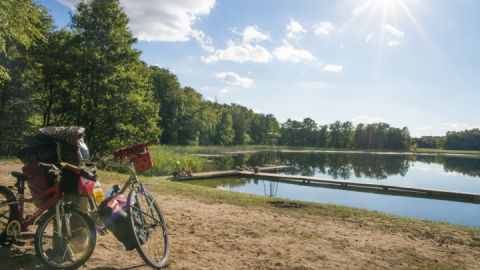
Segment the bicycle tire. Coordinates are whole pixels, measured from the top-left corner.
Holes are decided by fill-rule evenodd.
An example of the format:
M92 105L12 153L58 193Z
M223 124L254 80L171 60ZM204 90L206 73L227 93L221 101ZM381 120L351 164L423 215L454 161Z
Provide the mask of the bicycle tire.
M4 206L0 207L0 243L3 244L6 239L6 234L7 226L10 221L19 219L19 215L18 204L11 204L7 207L8 206ZM8 187L4 186L0 186L0 203L14 201L16 200L15 194ZM7 215L8 212L8 217Z
M147 265L157 269L166 266L169 255L169 241L168 230L162 213L161 212L160 208L153 197L146 191L139 187L139 188L131 190L128 196L128 205L127 212L129 220L130 229L134 234L137 246L136 249L139 254ZM155 250L153 256L147 251L152 251L146 245L151 239L157 235L156 233L152 233L152 230L145 229L145 227L153 227L154 230L158 226L161 228L163 241L153 241L154 249L161 249L162 251L156 254L161 254L159 259L155 259ZM150 213L145 213L142 209L142 205L140 205L141 197L150 200ZM147 220L155 220L154 224L148 224ZM152 218L153 215L158 216ZM162 246L160 242L164 242Z
M56 215L55 208L51 209L47 213L43 215L38 223L38 227L35 235L35 239L34 243L35 247L36 255L40 262L49 269L75 269L86 263L93 253L96 243L96 234L95 225L92 219L86 214L77 208L70 206L65 206L64 214L69 214L76 217L86 225L87 232L84 231L87 239L82 243L77 239L77 245L83 245L79 249L84 253L80 258L73 261L69 264L65 264L54 262L52 257L50 260L48 253L52 250L45 250L42 244L45 230L50 223L51 222L55 223L56 219L55 220ZM70 238L72 239L66 239L58 240L56 241L67 242L64 249L63 254L64 259L68 251L68 247L72 253L73 251L73 241L75 237ZM52 231L52 246L54 246L55 237ZM77 230L84 230L80 226ZM86 242L87 248L83 247ZM62 225L64 222L62 219Z

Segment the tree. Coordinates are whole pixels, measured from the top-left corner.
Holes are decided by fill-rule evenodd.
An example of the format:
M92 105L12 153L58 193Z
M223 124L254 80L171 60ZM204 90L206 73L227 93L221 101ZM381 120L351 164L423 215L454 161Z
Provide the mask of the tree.
M76 124L86 127L87 132L86 136L93 153L109 150L122 144L128 144L158 136L160 132L157 126L158 109L153 100L149 70L145 64L139 60L139 52L132 47L136 41L128 29L128 18L119 4L119 0L92 0L87 2L81 2L77 7L77 13L72 16L72 27L75 34L74 43L80 53L78 62L79 74L77 89L74 97L76 101L78 113L76 119Z
M234 131L232 127L232 117L230 113L228 112L224 112L221 116L219 123L217 125L217 143L221 145L229 145L233 143L233 140L235 135Z
M232 104L230 108L232 115L232 123L235 134L233 141L234 144L238 145L242 145L250 142L251 138L248 132L251 120L251 116L254 112L245 107L237 104Z
M0 154L14 154L22 142L23 135L33 131L35 125L33 92L36 86L36 79L38 71L38 64L31 54L32 48L44 42L47 34L53 27L52 22L45 9L30 0L0 1Z
M353 147L357 149L367 149L368 147L368 140L365 127L365 124L361 123L360 123L356 126L353 139Z
M444 148L446 149L465 150L480 150L480 129L476 128L477 129L473 129L455 132L456 131L450 131L446 133Z
M154 66L151 67L153 80L155 101L159 107L159 117L158 126L162 127L164 130L161 137L161 143L168 144L177 144L177 141L179 125L178 121L182 110L181 90L181 86L176 76L169 70Z

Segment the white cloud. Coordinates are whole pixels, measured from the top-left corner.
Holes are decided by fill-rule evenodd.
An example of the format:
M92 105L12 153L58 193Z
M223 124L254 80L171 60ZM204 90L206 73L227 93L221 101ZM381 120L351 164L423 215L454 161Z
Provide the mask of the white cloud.
M326 37L330 36L331 34L335 29L335 27L333 23L328 21L322 21L315 26L314 33L319 36Z
M362 116L358 116L352 119L351 120L354 125L362 123L365 124L371 124L375 123L386 122L385 119L384 119L380 117L373 117L365 115L360 115Z
M352 12L354 16L357 16L361 14L372 4L370 2L372 1L367 1L366 3L362 4L361 5L354 8Z
M291 20L285 29L287 38L288 38L292 39L297 37L301 34L303 34L307 32L305 28L299 23L293 19L291 19Z
M269 35L260 32L256 26L247 26L242 33L233 32L242 36L242 42L235 42L230 39L227 43L227 48L215 50L212 54L206 57L202 57L202 60L207 63L222 61L231 61L241 63L247 62L262 63L266 63L273 59L273 58L269 51L264 47L254 43L256 43L270 39Z
M208 15L215 4L215 0L164 0L153 3L149 0L121 0L121 3L130 20L129 26L134 36L143 41L167 41L171 42L188 41L192 35L192 26L197 21L200 16ZM79 0L56 0L72 9L79 1Z
M249 78L245 77L242 77L237 74L233 72L222 72L216 74L216 77L222 80L231 85L236 85L248 88L249 87L253 84L253 80Z
M81 1L79 0L57 0L57 1L66 6L72 9L74 9L76 5Z
M365 39L365 42L367 43L375 36L372 34L368 34Z
M388 34L392 37L389 41L388 39L387 46L390 47L395 47L399 45L400 44L400 40L403 39L404 35L404 32L396 28L390 24L384 24L386 25L382 25L382 30Z
M390 47L394 47L399 45L401 43L397 40L390 40L387 42L387 46Z
M275 48L273 52L273 53L278 60L283 61L288 61L296 63L303 61L309 61L315 59L315 58L308 50L295 48L286 42L285 42L283 46Z
M265 34L259 31L258 27L254 26L246 26L244 30L241 34L243 38L243 43L255 43L267 40L271 39L270 38L268 34Z
M227 44L227 48L223 49L217 50L212 54L206 57L202 57L202 60L207 63L222 61L230 61L240 63L249 62L260 63L264 63L269 62L273 58L271 54L263 47L259 45L243 44L237 44L230 40Z
M403 38L404 36L404 32L396 28L390 24L386 24L382 26L382 30L386 32L395 37L399 38Z
M205 35L202 31L196 30L192 30L191 35L197 41L201 47L203 49L210 52L212 52L216 49L213 46L211 38Z
M324 71L331 72L339 73L343 71L343 67L342 65L332 64L328 64L323 67L323 69Z

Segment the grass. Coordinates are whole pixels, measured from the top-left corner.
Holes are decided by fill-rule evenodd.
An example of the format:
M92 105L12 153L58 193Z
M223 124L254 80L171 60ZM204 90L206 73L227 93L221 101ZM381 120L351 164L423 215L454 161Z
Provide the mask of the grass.
M171 175L176 170L182 168L195 172L212 170L216 169L212 165L206 158L192 155L187 153L183 153L178 151L174 151L171 147L155 146L150 148L150 152L152 156L154 167L146 173L149 175Z

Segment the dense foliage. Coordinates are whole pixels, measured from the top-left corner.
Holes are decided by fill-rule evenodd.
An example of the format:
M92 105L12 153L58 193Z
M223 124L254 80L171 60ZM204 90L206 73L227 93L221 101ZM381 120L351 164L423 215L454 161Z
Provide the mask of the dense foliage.
M468 130L456 132L452 131L447 133L445 138L444 149L467 150L480 150L480 129L472 129Z
M386 123L364 124L360 123L355 128L350 121L344 122L337 121L329 125L318 126L315 121L310 118L305 118L302 122L288 119L281 127L281 144L293 146L309 146L320 147L343 148L368 149L394 149L398 150L409 149L410 145L410 135L408 129L405 127L401 129L393 127Z
M14 154L22 144L22 137L34 132L40 127L52 125L62 126L71 125L84 126L87 130L87 140L93 153L108 151L116 147L147 139L159 138L163 144L180 145L234 145L279 143L283 145L318 147L369 149L408 149L410 145L410 136L407 128L399 129L384 123L354 125L350 122L336 122L329 125L318 125L312 118L306 118L302 121L288 120L281 125L273 115L256 113L249 108L236 104L222 104L206 100L194 88L182 86L175 75L170 70L148 65L140 60L140 52L134 48L136 41L128 27L129 21L118 0L100 0L82 1L72 15L69 27L64 29L55 29L45 9L32 0L0 0L0 154ZM449 149L479 149L478 130L451 133L446 136L445 147ZM421 147L423 142L417 139L417 145Z
M443 148L444 143L445 141L445 137L443 136L421 136L423 137L413 139L415 144L417 148L426 148L439 149Z

